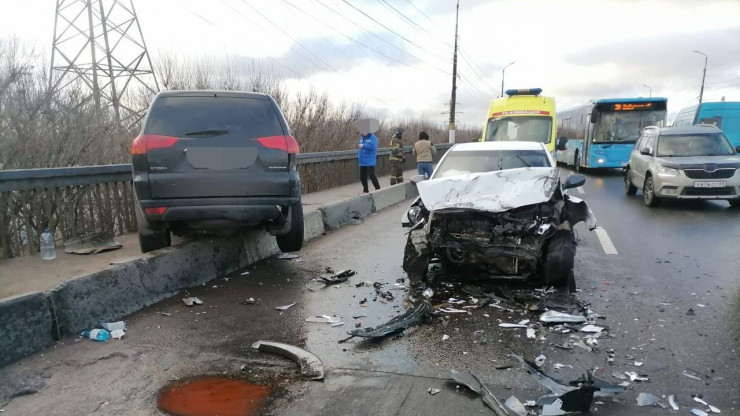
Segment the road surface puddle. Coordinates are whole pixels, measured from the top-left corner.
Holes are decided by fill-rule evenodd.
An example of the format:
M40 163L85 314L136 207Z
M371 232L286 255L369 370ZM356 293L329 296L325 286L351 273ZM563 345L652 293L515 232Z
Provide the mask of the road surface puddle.
M224 377L201 377L175 381L163 389L159 395L157 404L159 409L171 415L178 416L248 416L258 414L270 393L269 387L250 383L239 379Z

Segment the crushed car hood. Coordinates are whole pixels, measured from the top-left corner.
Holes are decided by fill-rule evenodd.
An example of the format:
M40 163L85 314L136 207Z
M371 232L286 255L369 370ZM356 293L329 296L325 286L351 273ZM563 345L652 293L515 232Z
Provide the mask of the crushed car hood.
M427 210L432 211L459 209L466 209L496 213L505 211L519 207L549 201L559 186L559 172L557 168L544 167L529 167L481 173L471 173L424 181L417 183L420 196Z

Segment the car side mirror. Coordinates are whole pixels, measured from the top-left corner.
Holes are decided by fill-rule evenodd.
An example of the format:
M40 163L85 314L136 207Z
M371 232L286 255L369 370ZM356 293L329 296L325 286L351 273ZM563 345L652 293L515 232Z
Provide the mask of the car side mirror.
M585 184L586 179L584 175L578 174L573 174L568 177L563 185L563 189L565 190L579 187Z
M640 153L643 155L651 156L652 154L653 153L651 148L647 147L642 149L641 148Z
M411 177L411 182L415 184L420 182L426 180L426 177L423 175L416 175Z
M568 139L565 137L561 137L557 145L557 150L561 151L565 151L567 148L567 143Z

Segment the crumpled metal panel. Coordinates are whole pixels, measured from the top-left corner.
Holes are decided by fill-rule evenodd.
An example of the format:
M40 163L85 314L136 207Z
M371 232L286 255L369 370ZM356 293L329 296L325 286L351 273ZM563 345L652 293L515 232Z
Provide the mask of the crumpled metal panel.
M418 183L417 187L425 207L430 211L436 211L448 209L469 209L490 212L502 212L515 208L549 201L559 186L559 172L558 168L527 167L489 172L466 174L444 178L425 181Z

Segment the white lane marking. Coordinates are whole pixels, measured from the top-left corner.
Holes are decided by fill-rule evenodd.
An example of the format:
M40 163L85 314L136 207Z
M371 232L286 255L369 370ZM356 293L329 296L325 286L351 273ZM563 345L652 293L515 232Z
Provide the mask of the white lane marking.
M583 186L580 186L576 188L579 193L581 194L585 194L585 190L581 187Z
M618 253L607 232L604 228L598 226L595 230L597 236L606 255L617 255Z

